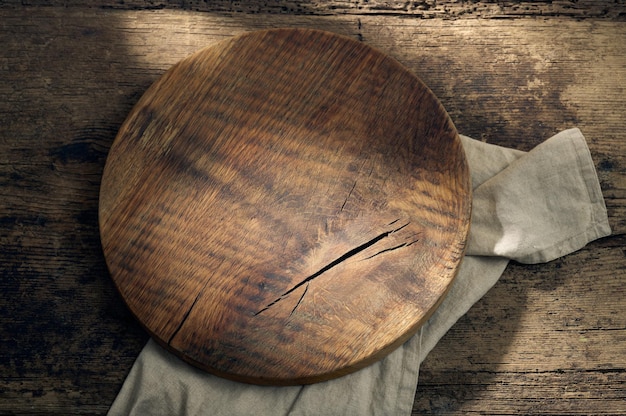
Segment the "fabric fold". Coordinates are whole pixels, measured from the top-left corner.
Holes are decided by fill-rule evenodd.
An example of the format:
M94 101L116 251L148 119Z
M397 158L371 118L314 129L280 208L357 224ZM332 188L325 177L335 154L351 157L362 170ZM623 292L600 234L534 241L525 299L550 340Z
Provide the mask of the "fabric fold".
M569 129L556 135L515 160L495 176L484 182L474 193L472 227L468 243L467 255L498 256L524 263L536 263L550 261L581 248L590 241L610 233L606 211L594 165L583 135L578 129Z
M209 415L213 416L340 415L410 415L413 403L420 363L455 322L498 281L510 260L528 263L549 261L581 248L590 241L611 234L606 209L591 156L582 133L577 129L570 129L557 134L527 153L485 143L461 136L472 176L473 194L473 213L467 251L451 289L437 310L415 336L385 358L359 371L337 379L306 386L272 387L249 385L218 378L190 366L150 341L139 355L108 415Z

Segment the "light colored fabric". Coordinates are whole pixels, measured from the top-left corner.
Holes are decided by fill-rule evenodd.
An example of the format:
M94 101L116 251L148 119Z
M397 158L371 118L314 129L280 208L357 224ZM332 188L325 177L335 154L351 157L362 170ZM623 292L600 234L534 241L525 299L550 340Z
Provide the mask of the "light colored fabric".
M386 358L355 373L330 381L307 386L275 387L256 386L229 381L207 374L188 365L150 341L140 354L109 412L109 416L126 415L205 415L215 416L344 415L410 415L418 379L419 366L426 355L457 320L496 283L511 259L527 263L549 261L581 248L590 241L610 234L606 211L595 169L582 133L576 128L558 134L527 153L484 143L462 136L462 140L470 166L474 191L472 224L466 254L451 290L438 309L416 335Z
M549 261L579 249L592 240L610 233L606 210L593 163L584 138L578 129L570 129L560 133L538 146L527 154L514 160L504 169L491 179L487 180L477 188L473 198L472 231L469 238L467 255L489 256L494 255L515 260L522 263L537 263ZM465 149L470 142L465 140Z

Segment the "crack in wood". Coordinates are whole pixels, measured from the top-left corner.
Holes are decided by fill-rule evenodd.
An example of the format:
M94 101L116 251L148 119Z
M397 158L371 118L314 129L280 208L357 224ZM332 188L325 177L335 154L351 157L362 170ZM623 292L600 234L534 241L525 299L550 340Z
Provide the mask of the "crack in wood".
M405 223L405 224L393 229L382 233L366 242L347 252L322 268L304 279L285 292L280 296L263 308L254 314L256 316L267 310L278 302L285 298L299 288L306 284L307 287L294 308L289 316L291 316L300 304L302 301L308 289L309 282L341 263L358 254L394 233L398 232L410 224L410 222ZM399 248L408 246L416 242L418 240L415 240L409 243L404 243L398 246L388 249L384 249L369 257L370 258L387 251L393 250ZM400 220L398 218L387 225L392 225Z
M400 248L411 246L413 244L419 241L419 239L416 239L409 242L402 243L393 247L387 248L380 251L374 254L363 259L363 260L367 260L384 253L399 249Z
M309 283L308 281L304 291L303 292L298 301L292 310L290 314L291 317L301 303L308 290L310 281Z
M203 291L200 291L196 296L196 297L189 308L186 312L179 324L170 337L167 344L170 345L175 337L181 329L185 322L189 316L196 303L197 303Z
M344 211L343 210L348 200L352 194L356 186L357 182L356 180L353 185L343 203L341 207L340 211Z

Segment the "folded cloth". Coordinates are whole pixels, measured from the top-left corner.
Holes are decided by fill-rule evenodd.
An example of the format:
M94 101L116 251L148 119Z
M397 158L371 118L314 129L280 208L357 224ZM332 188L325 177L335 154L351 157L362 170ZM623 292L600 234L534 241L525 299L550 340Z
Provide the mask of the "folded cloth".
M439 308L415 336L384 359L352 374L325 382L304 386L272 387L243 384L215 377L187 364L151 341L143 349L131 370L119 394L109 411L109 415L255 415L410 415L417 385L420 363L452 325L497 282L511 259L524 263L546 262L580 249L590 241L610 234L606 209L593 163L584 137L578 129L570 129L557 134L527 153L484 143L462 136L462 142L469 162L473 188L473 216L466 254L452 287Z

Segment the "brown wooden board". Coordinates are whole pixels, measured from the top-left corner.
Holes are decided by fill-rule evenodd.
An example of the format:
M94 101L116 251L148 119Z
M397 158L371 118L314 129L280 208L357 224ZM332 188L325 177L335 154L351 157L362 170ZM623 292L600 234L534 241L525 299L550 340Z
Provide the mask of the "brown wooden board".
M497 285L454 326L422 363L413 415L523 414L527 415L624 414L626 407L626 256L626 93L626 28L623 2L568 1L552 2L460 2L452 0L411 3L397 2L396 10L383 10L384 2L290 1L221 2L223 11L217 2L96 1L10 0L0 5L0 291L0 414L51 415L105 415L147 339L116 291L101 253L97 216L100 179L109 149L122 123L145 90L172 65L204 46L247 31L276 27L309 27L337 32L380 49L405 65L429 86L445 106L459 132L487 142L528 151L559 130L578 126L585 134L599 175L613 234L557 261L535 266L511 264ZM153 10L166 4L183 10Z
M454 277L464 251L471 209L469 172L456 129L438 99L415 75L381 52L349 38L317 30L277 29L250 33L210 46L175 65L145 92L121 128L109 154L103 176L99 212L102 245L111 275L131 311L159 342L189 362L218 375L251 383L298 384L320 381L351 372L381 358L412 336L443 298Z

